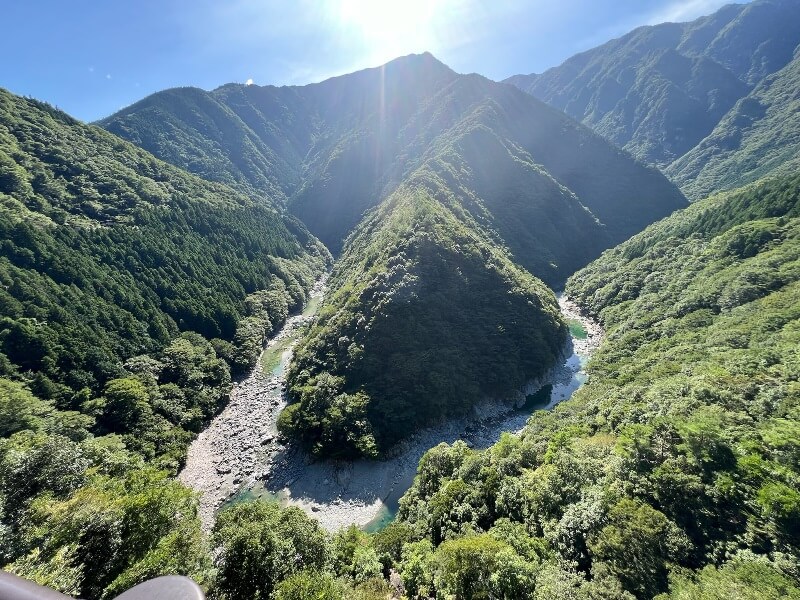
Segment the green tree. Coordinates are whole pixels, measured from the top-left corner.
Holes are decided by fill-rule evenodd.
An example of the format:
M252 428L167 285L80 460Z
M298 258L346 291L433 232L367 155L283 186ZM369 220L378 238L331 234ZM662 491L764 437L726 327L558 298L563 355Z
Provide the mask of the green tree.
M509 546L493 537L485 535L474 536L447 541L437 548L434 557L435 570L434 579L436 590L447 597L460 598L470 598L477 600L493 598L495 584L504 589L508 589L518 583L526 582L529 577L525 570L514 574L506 569L500 572L501 560L508 564L510 558L515 566L519 566L523 563Z
M104 421L112 431L133 431L142 420L151 415L150 398L147 390L140 380L131 377L112 380L107 385L104 391L105 407L103 416Z
M19 382L9 380L4 378L0 378L0 437L7 437L16 432L27 429L36 431L42 427L44 418L53 411L53 407L47 403L37 398Z
M404 544L401 552L400 571L405 591L409 598L415 599L419 597L429 597L434 591L433 584L434 568L433 547L430 541L424 540Z
M316 521L309 518L300 510L294 507L282 509L276 504L263 501L238 503L219 514L213 533L213 543L218 550L216 586L222 598L251 598L255 600L269 600L280 582L292 575L306 569L324 571L330 560L329 540Z
M277 585L274 596L274 600L345 600L345 587L330 574L313 571L304 570L290 576Z
M682 575L676 577L671 581L670 592L656 596L656 600L800 600L800 589L795 581L780 572L766 562L748 561L734 561L717 568L711 565L705 567L694 576Z
M594 564L593 569L600 573L606 571L620 579L626 589L638 597L649 598L667 588L667 564L677 556L685 542L682 538L680 530L661 513L648 505L631 499L623 499L611 508L609 515L609 523L590 541L589 548Z

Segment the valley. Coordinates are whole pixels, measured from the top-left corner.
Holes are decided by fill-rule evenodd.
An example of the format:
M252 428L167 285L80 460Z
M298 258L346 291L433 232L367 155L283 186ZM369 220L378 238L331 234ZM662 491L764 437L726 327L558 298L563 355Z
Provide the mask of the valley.
M514 433L523 428L533 410L548 410L568 398L586 380L584 365L602 340L602 329L562 295L558 298L562 314L581 330L565 347L563 362L543 376L527 383L516 398L483 402L472 409L471 414L424 429L391 450L384 460L315 461L298 445L281 437L277 429L278 413L285 407L286 369L300 330L308 325L316 305L324 292L324 280L320 280L312 291L308 305L301 315L292 316L266 347L261 362L250 375L234 385L228 405L195 440L189 448L186 465L177 478L200 494L200 518L207 531L213 527L215 511L227 504L262 498L276 500L283 506L298 506L332 533L353 523L368 530L377 530L392 520L397 511L399 499L411 485L420 459L427 450L441 443L450 444L460 439L474 448L486 448L495 443L503 433ZM277 364L263 358L273 354L277 348L281 357Z
M324 292L325 277L316 282L310 293L310 299L302 313L289 317L281 329L268 342L252 372L234 384L226 406L195 439L189 447L185 464L177 479L200 494L199 514L202 525L209 532L214 524L214 513L220 506L243 486L271 474L272 463L280 459L280 452L284 444L278 441L277 420L279 412L285 407L285 370L291 355L291 351L302 329L313 316L313 310Z
M708 3L653 0L664 12L613 3L600 10L591 3L560 17L581 28L579 17L644 25L577 55L561 41L560 66L499 81L451 68L422 47L373 67L317 81L306 74L266 79L301 84L259 85L246 50L234 72L194 48L191 61L204 69L180 79L158 58L159 85L143 86L104 66L105 77L83 74L126 102L87 84L57 85L52 101L78 87L107 108L87 124L48 103L0 88L0 589L10 573L75 598L108 600L165 574L189 577L213 600L800 600L800 28L800 0L751 0L702 15ZM556 16L517 2L526 45L543 43L528 27ZM540 59L521 52L501 61L494 76L542 67ZM154 40L124 54L133 63L160 45ZM183 31L160 41L185 56ZM51 61L74 51L70 43L53 50L41 39ZM40 56L32 51L2 67L9 71ZM373 25L387 14L383 3L369 3ZM283 55L258 58L272 75ZM225 44L233 50L249 30L240 28ZM315 74L328 50L315 42ZM167 86L235 80L212 88ZM253 12L270 14L270 3L252 3ZM685 11L687 22L659 22ZM427 3L430 21L444 3ZM241 15L241 2L218 9Z

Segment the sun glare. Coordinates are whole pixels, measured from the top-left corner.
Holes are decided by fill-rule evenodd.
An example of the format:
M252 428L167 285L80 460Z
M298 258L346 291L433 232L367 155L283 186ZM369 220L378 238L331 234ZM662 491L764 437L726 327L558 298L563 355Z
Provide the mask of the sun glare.
M428 50L433 50L436 43L435 19L443 7L444 0L339 0L339 17L341 24L345 30L359 36L364 44L376 60L384 60L403 54Z

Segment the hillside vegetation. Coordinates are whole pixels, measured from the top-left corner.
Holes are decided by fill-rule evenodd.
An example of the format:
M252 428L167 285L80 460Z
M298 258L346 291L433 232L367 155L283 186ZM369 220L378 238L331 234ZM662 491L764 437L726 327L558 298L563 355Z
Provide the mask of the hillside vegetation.
M96 127L87 127L49 106L0 90L0 421L0 560L11 570L80 597L99 598L123 591L152 571L193 573L204 560L195 500L190 492L167 477L181 467L190 439L226 402L231 386L231 372L248 368L254 346L304 301L309 286L324 267L329 254L296 219L284 216L265 199L259 204L223 185L209 183L165 163Z
M420 426L467 410L481 399L514 395L526 380L545 372L559 359L566 337L551 294L529 274L554 287L609 247L687 203L684 197L655 170L642 166L581 125L518 90L475 75L458 75L429 54L402 57L383 66L301 87L224 86L211 92L182 88L156 94L102 121L104 127L183 167L213 179L229 182L248 195L261 187L280 188L284 204L340 258L318 321L294 358L289 383L294 404L282 418L283 431L303 438L318 456L362 454L373 457Z
M654 225L572 276L566 292L602 321L608 336L590 363L590 382L553 411L535 413L519 437L508 435L487 451L472 451L462 443L438 446L423 457L414 485L401 501L400 523L409 537L397 561L407 587L423 593L498 595L510 564L514 564L516 598L640 598L798 597L796 557L800 548L797 438L800 323L800 176L764 180L735 192L711 197Z
M779 168L789 173L800 152L795 91L798 86L797 48L800 43L800 6L793 0L757 0L743 4L730 4L711 15L686 23L668 23L638 28L624 36L573 57L542 74L518 75L506 81L572 116L643 161L656 164L694 201L720 190L736 188L760 178Z
M84 126L47 106L2 92L0 99L0 226L3 230L1 266L5 284L0 291L4 321L0 343L7 375L14 371L35 373L41 389L60 397L86 388L95 393L111 378L122 373L125 359L161 349L181 331L192 331L211 339L234 340L240 322L255 305L247 295L276 288L285 296L283 310L300 307L313 277L322 270L327 253L294 218L283 216L265 200L258 204L223 186L199 180L94 127ZM277 302L272 317L278 322L281 302Z
M499 207L512 200L515 206L553 201L570 192L606 227L607 235L599 234L591 220L580 223L583 240L599 237L599 241L573 244L572 256L562 257L564 250L551 240L539 241L539 247L552 255L563 280L574 268L560 262L579 258L584 265L602 249L621 241L684 204L684 198L656 171L637 164L596 135L527 95L476 75L458 75L429 54L405 56L385 65L301 87L227 85L209 92L187 87L157 93L99 122L106 129L139 145L163 159L209 179L231 183L246 192L277 188L289 209L338 256L345 239L369 209L379 205L441 146L452 142L453 136L490 103L496 114L484 122L508 152L546 172L559 185L526 193L527 181L511 171L504 178L494 177L495 149L473 161L474 177L482 182L479 198ZM523 246L531 243L531 235L506 230L505 244ZM538 210L539 219L553 219L548 212ZM536 276L547 277L549 273L533 271Z
M552 293L538 280L512 262L506 253L480 234L479 229L459 216L463 209L438 177L426 171L403 186L365 220L351 237L331 281L331 293L322 306L318 320L296 352L288 379L295 400L281 415L281 429L306 441L318 456L375 456L416 428L441 418L462 413L481 399L512 394L528 380L543 373L562 356L568 333Z
M739 101L716 126L712 132L693 149L669 166L666 172L691 197L701 197L716 190L728 189L757 179L771 173L795 173L800 165L800 100L797 91L800 87L800 51L793 60L781 70L767 77L747 96Z

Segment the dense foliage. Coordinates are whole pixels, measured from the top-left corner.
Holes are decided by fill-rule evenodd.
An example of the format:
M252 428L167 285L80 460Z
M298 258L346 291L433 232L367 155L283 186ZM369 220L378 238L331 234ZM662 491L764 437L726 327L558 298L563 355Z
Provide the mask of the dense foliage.
M506 435L487 451L473 451L461 442L434 448L423 457L414 485L401 501L400 525L411 529L414 542L402 544L400 569L408 588L423 594L438 592L469 597L544 598L650 598L797 597L800 592L800 509L798 447L798 386L800 334L800 176L763 181L736 192L710 198L651 227L572 276L566 291L604 323L608 337L590 362L590 382L552 412L536 412L520 436ZM507 561L520 561L512 573L528 579L528 585L515 585L513 594L504 595L495 588L505 577L497 537L514 548Z
M608 247L685 203L673 186L566 117L512 88L453 72L427 54L301 89L230 85L211 92L182 88L153 96L102 123L162 157L218 183L198 179L95 127L83 126L51 107L0 92L0 561L6 569L87 600L112 597L141 581L166 573L191 575L214 600L375 600L389 596L523 600L800 598L800 176L773 178L699 202L651 226L572 276L566 291L606 326L607 340L591 361L589 384L552 412L537 412L519 435L506 434L487 451L443 443L425 454L395 523L370 536L352 527L330 536L300 510L259 501L238 503L221 510L211 536L201 534L195 495L174 480L192 437L225 402L233 375L252 369L266 338L300 305L330 256L286 206L342 253L321 311L297 349L289 374L291 404L281 416L280 428L324 457L377 456L415 427L462 412L486 396L507 396L561 359L567 332L551 292L535 275L554 285ZM759 0L690 24L644 29L608 46L630 67L640 70L627 90L598 88L592 111L615 99L656 107L672 100L690 109L639 114L630 142L646 153L675 156L691 141L676 135L698 119L704 132L719 118L752 159L727 158L700 178L696 190L717 189L791 163L794 150L794 28L775 16L793 7L783 0ZM784 33L765 45L750 29L775 21ZM616 66L605 64L594 74L610 83Z
M795 0L759 0L725 6L715 13L687 23L670 23L638 28L628 34L570 58L561 65L540 74L514 76L507 81L567 113L642 160L665 168L665 172L691 199L700 199L715 191L739 187L779 168L788 173L800 155L800 126L796 111L798 78L797 48L800 43L800 8Z
M98 128L84 126L51 107L0 91L0 398L0 561L7 569L83 598L112 597L142 580L165 573L187 573L205 584L212 565L200 531L194 494L169 478L180 468L193 435L224 405L231 387L231 373L251 368L266 336L304 302L310 286L325 266L329 254L295 218L285 216L265 198L257 201L174 168Z
M194 331L206 337L236 341L234 367L245 368L254 361L243 348L251 341L241 322L246 315L266 331L286 318L287 310L301 307L311 282L324 265L325 253L293 218L284 218L267 204L258 205L217 184L211 184L181 172L97 128L83 126L49 107L2 92L0 99L0 280L0 370L2 375L27 381L36 394L63 409L80 410L86 396L100 393L109 380L126 375L124 363L139 355L158 353L181 331ZM163 384L184 385L158 366L147 370ZM205 353L213 360L215 352L210 347ZM204 407L204 417L214 411Z
M482 236L476 225L464 222L456 216L459 205L431 173L420 174L415 184L401 188L355 231L330 283L331 292L320 310L319 318L297 350L288 376L294 403L281 414L281 430L305 440L315 454L322 456L376 455L418 426L464 411L482 398L515 393L526 381L553 366L562 353L567 334L553 296L542 283L512 263L506 253Z
M798 106L797 90L800 85L800 54L796 53L795 58L782 69L762 80L749 95L740 100L725 116L702 142L670 166L667 172L691 197L698 198L714 191L734 188L772 173L795 173L800 165L800 112Z
M585 128L516 89L474 75L459 76L429 54L400 58L384 66L304 87L283 88L229 85L210 92L178 88L154 95L102 121L104 127L139 144L163 158L210 178L232 183L245 192L273 184L280 187L290 210L337 253L349 234L320 319L299 350L289 378L295 403L282 417L281 430L305 440L318 456L376 455L420 425L463 411L484 397L509 394L554 364L565 334L556 320L551 296L512 262L554 286L606 248L686 203L684 197L655 170L642 167ZM291 165L282 181L275 180L276 161Z

